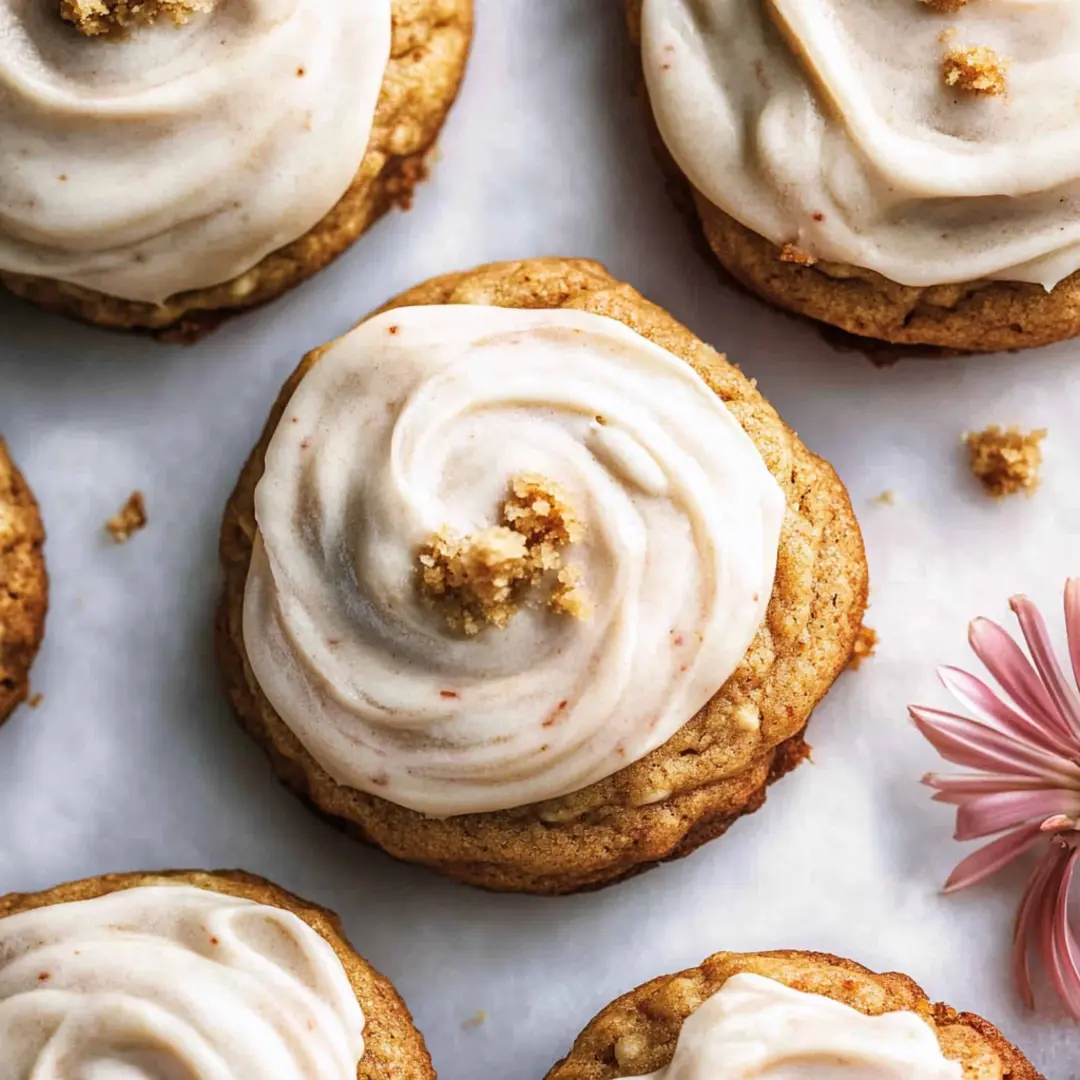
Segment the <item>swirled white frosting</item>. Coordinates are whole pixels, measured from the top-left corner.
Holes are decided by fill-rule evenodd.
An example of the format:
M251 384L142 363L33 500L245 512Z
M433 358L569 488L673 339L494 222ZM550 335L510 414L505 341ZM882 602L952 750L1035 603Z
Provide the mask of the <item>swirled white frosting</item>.
M943 15L919 0L877 0L870 4L829 0L644 0L642 32L645 72L654 112L667 146L694 186L716 206L775 244L793 243L822 259L870 269L904 285L921 286L994 278L1040 283L1049 288L1080 267L1080 4L1074 0L974 0L957 13ZM1008 61L1006 95L980 98L945 84L941 68L947 49L986 46Z
M650 1076L649 1080L843 1080L963 1080L963 1066L944 1057L933 1029L914 1012L898 1011L870 1017L828 997L797 991L779 982L750 973L733 975L683 1023L671 1063Z
M785 499L751 440L716 395L688 364L611 319L571 310L531 311L457 305L397 309L372 318L331 347L296 389L269 447L255 501L259 532L246 589L243 634L254 675L276 711L334 780L433 816L505 809L565 794L618 771L666 741L706 703L740 663L763 617L772 587ZM507 628L460 639L417 593L416 550L444 525L463 536L490 524L513 476L535 472L563 486L587 533L569 549L569 561L582 569L594 612L581 622L540 609L522 609Z
M0 270L58 279L129 300L157 302L182 291L214 286L242 274L268 254L311 230L346 192L364 157L390 49L390 0L216 0L213 10L178 28L165 21L118 37L87 38L59 18L59 0L0 0Z
M169 885L126 889L93 899L36 908L0 920L0 1079L9 1080L352 1080L362 1054L364 1019L343 966L331 946L303 920L285 910L189 886Z

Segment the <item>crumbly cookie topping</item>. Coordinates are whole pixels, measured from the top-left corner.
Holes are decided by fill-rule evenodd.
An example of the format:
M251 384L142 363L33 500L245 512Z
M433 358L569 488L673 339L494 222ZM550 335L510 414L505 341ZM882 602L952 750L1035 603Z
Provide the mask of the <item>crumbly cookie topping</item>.
M579 619L587 618L590 610L579 567L562 565L562 549L581 539L585 530L559 485L536 474L525 474L511 481L510 496L502 506L502 523L460 538L442 529L420 548L418 558L421 591L428 599L438 602L451 629L472 636L488 625L503 629L510 623L527 590L541 586L550 572L558 572L547 602L552 611Z
M1007 86L1005 72L1008 63L985 45L950 49L943 58L942 71L945 85L978 96L999 96L1004 94Z
M1041 443L1047 433L1046 428L1024 433L1016 425L1005 430L994 424L981 432L965 434L964 440L969 452L969 461L972 472L981 482L988 496L998 498L1022 491L1032 494L1039 484L1039 471L1042 461Z
M98 36L137 26L153 24L160 15L168 18L176 26L184 25L193 14L210 11L214 0L61 0L61 17L72 24L85 36Z

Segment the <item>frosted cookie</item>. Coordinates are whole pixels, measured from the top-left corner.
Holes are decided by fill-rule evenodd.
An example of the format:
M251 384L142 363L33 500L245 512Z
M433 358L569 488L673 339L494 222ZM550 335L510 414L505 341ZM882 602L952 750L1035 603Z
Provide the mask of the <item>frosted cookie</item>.
M472 0L168 0L48 0L0 0L0 146L0 285L45 307L113 328L150 330L189 341L234 312L268 302L327 265L393 204L407 205L462 78L472 33Z
M0 725L29 694L29 670L42 640L48 599L48 583L43 554L44 532L37 504L31 491L8 455L4 442L0 438Z
M648 1077L652 1080L763 1080L808 1074L823 1080L859 1080L870 1077L897 1080L1044 1080L1038 1072L998 1030L980 1017L931 1002L908 976L893 973L878 975L850 961L817 953L781 951L756 954L717 953L695 969L656 979L628 993L604 1009L579 1036L568 1056L550 1071L546 1080L613 1080L624 1077Z
M0 896L0 1037L5 1053L5 1075L17 1080L33 1076L146 1075L205 1077L273 1077L282 1080L374 1080L392 1076L410 1080L435 1080L423 1039L394 988L351 948L336 917L251 874L187 872L112 874L59 886L43 893Z
M266 749L284 781L364 840L470 884L504 890L560 894L600 886L692 850L762 804L767 784L802 761L806 720L850 657L866 601L867 573L861 538L845 490L831 468L806 450L744 375L660 309L589 261L540 258L436 278L402 295L347 336L307 356L285 387L227 505L220 547L228 584L219 612L218 651L240 721Z
M1045 345L1080 333L1080 125L1073 102L1080 91L1080 1L1045 5L980 0L952 7L910 0L848 5L824 0L628 0L632 33L639 45L653 115L669 160L689 190L705 237L721 263L738 281L774 304L869 339L971 352Z

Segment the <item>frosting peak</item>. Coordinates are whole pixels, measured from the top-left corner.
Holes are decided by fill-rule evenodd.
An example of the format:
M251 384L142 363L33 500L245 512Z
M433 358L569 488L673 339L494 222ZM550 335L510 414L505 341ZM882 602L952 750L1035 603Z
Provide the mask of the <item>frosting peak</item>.
M904 285L923 286L992 278L1054 284L1080 268L1080 118L1074 105L1080 92L1080 1L997 0L969 4L949 16L918 0L878 0L874 4L823 0L644 0L642 29L644 68L657 121L669 149L695 187L718 208L778 245L793 243L817 258L872 270Z
M259 531L245 593L243 636L256 680L279 715L334 780L433 816L500 810L565 795L618 771L665 742L710 699L740 663L764 616L772 587L785 500L751 439L692 367L614 320L573 310L531 311L456 305L395 309L374 317L329 348L299 383L269 446L254 502ZM520 599L513 617L456 631L419 586L456 572L428 542L433 535L476 536L502 505L508 521L558 556L559 586L587 591L587 610ZM561 521L569 546L543 539Z
M173 294L227 282L314 227L348 189L364 158L391 43L390 0L216 0L212 8L182 24L88 38L61 20L48 0L0 0L0 270L57 279L132 301L160 302ZM105 18L87 9L106 6L79 1L88 18ZM205 0L181 0L188 7L206 8Z

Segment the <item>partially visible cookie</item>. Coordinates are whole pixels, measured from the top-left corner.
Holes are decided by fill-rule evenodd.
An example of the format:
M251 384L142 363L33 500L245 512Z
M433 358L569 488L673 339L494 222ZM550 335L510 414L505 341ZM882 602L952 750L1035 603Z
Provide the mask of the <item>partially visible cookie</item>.
M684 1022L734 976L747 974L767 979L804 994L824 996L870 1017L903 1010L915 1013L934 1030L943 1057L962 1065L962 1080L1043 1080L1040 1073L993 1025L972 1013L961 1013L942 1003L931 1003L920 987L904 974L877 974L851 961L826 954L783 950L753 954L718 953L708 958L700 967L651 981L616 1000L592 1020L575 1042L569 1054L548 1073L547 1080L615 1080L622 1077L641 1077L666 1067L672 1060ZM774 1036L779 1039L783 1033L777 1025Z
M351 1077L354 1060L356 1080L436 1080L423 1038L392 984L368 964L348 942L337 916L254 875L238 871L164 871L111 874L60 885L42 893L0 895L0 943L9 931L8 951L0 947L0 969L40 948L39 972L28 987L13 970L0 993L0 1004L18 995L24 1016L33 1015L36 989L63 991L64 1008L80 1003L86 1023L97 1023L93 1061L108 1069L111 1053L126 1061L128 1054L150 1047L172 1065L174 1052L183 1053L184 1062L211 1060L237 1077L275 1051L274 1076L315 1075L288 1067L295 1062L320 1062L320 1080ZM51 912L51 920L17 931L4 921L8 917L88 901L89 906ZM55 943L93 944L93 959L61 963ZM300 920L332 948L331 954L297 922L275 922L275 915L252 905L279 909ZM133 926L143 935L135 949L114 932L116 920ZM138 1027L124 1026L116 999L123 994L126 1009L142 1009ZM100 915L93 905L107 898L125 906ZM73 1064L88 1064L83 1043L70 1047ZM244 902L219 905L202 894L217 894ZM34 1048L23 1049L32 1065L37 1059ZM55 979L47 964L59 965Z
M192 343L235 313L266 304L312 276L349 248L376 220L393 207L408 208L414 188L427 176L427 158L459 90L471 44L473 21L472 0L382 0L392 7L392 41L365 154L352 182L333 208L303 235L266 255L244 272L222 283L175 293L158 303L129 299L52 277L0 270L0 286L44 308L113 329L150 331L163 340ZM314 76L301 66L288 74L297 84ZM174 33L172 27L153 26L139 33ZM116 48L113 43L90 40L87 48ZM251 192L253 206L266 196ZM238 201L233 212L245 214Z
M649 119L674 191L723 269L742 286L781 309L810 318L863 340L869 349L886 342L885 358L911 354L942 356L1040 346L1080 335L1080 272L1072 194L1079 180L1059 151L1073 136L1074 113L1065 111L1044 125L1048 112L1076 78L1070 56L1050 12L1011 27L1005 37L1019 77L985 45L998 25L985 5L915 3L893 5L888 12L813 0L787 11L765 3L748 7L740 33L722 34L718 0L626 0L631 38L640 50L651 109ZM833 49L850 48L859 79L834 78ZM888 22L896 48L886 55L875 49L876 34ZM964 9L953 25L940 15ZM1060 168L1037 167L1035 160L1056 161ZM896 85L910 89L897 106Z
M24 479L8 455L4 442L0 438L0 725L29 694L29 671L43 636L48 597L48 585L43 553L45 534L35 499Z

